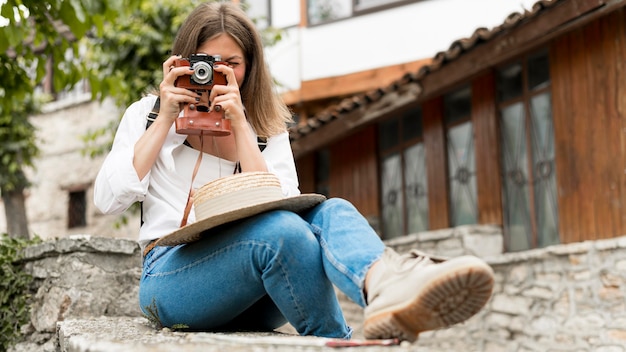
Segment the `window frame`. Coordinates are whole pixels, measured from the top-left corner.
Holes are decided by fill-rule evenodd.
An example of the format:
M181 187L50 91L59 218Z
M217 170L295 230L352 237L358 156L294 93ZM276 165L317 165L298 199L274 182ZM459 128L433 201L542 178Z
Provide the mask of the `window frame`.
M264 0L266 9L267 11L267 17L263 20L266 22L266 26L261 27L260 28L256 22L255 22L255 26L257 26L259 30L272 27L272 0ZM246 4L246 0L241 0L244 4L244 6L251 6L250 4ZM251 17L251 20L256 21L259 18L255 18ZM247 13L249 17L251 15L249 14L248 13L248 9L246 9L246 15Z
M539 230L536 198L535 200L536 176L534 170L533 160L532 119L532 108L531 103L532 99L547 93L551 95L554 93L552 89L552 77L549 78L548 84L542 87L534 89L530 89L529 78L529 63L530 59L543 53L548 56L548 67L550 58L549 51L547 48L535 50L520 56L497 67L498 71L507 68L517 63L521 65L522 78L521 82L522 86L521 94L513 98L501 99L498 89L498 80L495 81L496 87L496 104L498 124L498 132L499 138L502 138L502 110L520 103L524 113L524 138L527 156L526 160L528 189L527 191L529 210L529 223L531 231L529 244L530 248L520 250L528 250L540 248L539 243ZM505 189L506 181L503 180L502 184L503 188L503 213L502 211L503 221L504 247L507 252L512 251L510 247L511 243L511 235L507 233L507 212L504 204L506 199ZM507 177L504 173L504 162L503 160L501 172L503 179ZM558 216L558 196L557 198L557 214ZM560 224L557 218L557 226ZM556 138L553 134L552 138Z
M84 188L78 188L74 189L68 190L67 227L69 229L83 228L87 226L87 190Z
M448 196L447 200L449 209L448 220L449 225L453 227L462 226L468 224L455 224L455 208L453 202L453 189L452 181L456 179L456 175L451 174L449 154L450 142L449 134L451 129L469 123L471 128L472 152L474 156L473 169L468 174L470 178L469 182L473 182L473 187L476 191L473 198L474 216L475 218L473 224L478 224L480 217L480 210L478 206L478 194L477 190L478 184L477 175L475 135L472 106L472 97L473 93L471 84L465 83L450 90L442 95L442 111L443 127L445 138L446 172L446 182L448 190ZM450 122L447 111L446 96L456 94L466 89L469 90L469 111L461 117L456 117Z
M380 224L381 234L383 239L398 238L410 234L407 204L407 199L406 156L406 151L420 143L424 144L423 115L423 111L420 106L416 106L377 123L377 133L378 155L377 162L380 183L379 186L379 202L381 211ZM383 216L384 201L383 196L383 163L387 158L397 154L400 158L400 168L399 172L401 177L402 217L402 235L390 238L385 232L385 220ZM397 132L397 143L385 149L381 149L380 140L381 125L395 120L398 124ZM404 120L408 115L418 116L421 120L421 134L405 139L403 134L404 132ZM429 167L426 163L425 168ZM428 184L425 188L428 189Z
M333 23L364 15L382 11L397 7L403 6L409 4L423 1L425 0L395 0L391 3L386 3L375 5L367 6L360 9L358 4L358 0L352 0L350 6L350 14L347 16L314 23L312 23L309 9L309 5L312 0L306 0L306 16L307 26L311 27Z

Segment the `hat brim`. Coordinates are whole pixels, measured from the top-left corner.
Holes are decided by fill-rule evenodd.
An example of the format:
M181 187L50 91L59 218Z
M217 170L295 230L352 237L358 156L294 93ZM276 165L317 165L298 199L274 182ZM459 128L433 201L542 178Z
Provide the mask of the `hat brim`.
M156 241L156 246L172 246L196 241L200 239L205 231L221 225L272 210L287 210L298 213L313 207L321 203L326 200L325 196L318 194L302 194L296 196L288 197L278 200L253 205L214 215L185 226L167 235L162 237Z

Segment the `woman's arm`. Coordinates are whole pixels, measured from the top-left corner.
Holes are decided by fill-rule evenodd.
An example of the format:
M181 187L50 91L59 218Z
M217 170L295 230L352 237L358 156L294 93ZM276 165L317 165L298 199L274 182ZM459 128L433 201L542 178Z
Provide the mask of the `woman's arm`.
M134 150L135 156L133 163L139 178L142 179L146 176L154 164L172 125L180 113L182 104L187 103L194 103L198 100L196 93L184 88L175 87L175 82L178 77L192 72L189 66L183 66L175 67L174 62L180 56L172 56L163 63L163 80L160 84L160 108L158 116L155 121L141 137L135 145Z
M153 107L156 97L146 97L130 106L126 111L117 130L112 149L98 173L94 187L94 201L97 207L104 213L121 213L136 201L143 201L148 188L149 172L157 159L172 125L179 114L181 104L196 102L196 94L186 89L174 87L174 83L177 77L190 73L189 67L174 67L174 61L179 56L172 56L163 63L163 72L164 78L160 85L160 108L158 116L154 123L146 130L146 117Z
M121 120L115 136L112 148L101 167L95 181L94 188L94 203L103 213L121 213L136 201L142 201L148 187L147 178L140 180L133 165L135 143L145 131L146 121L146 115L151 109L157 97L146 97L128 107Z

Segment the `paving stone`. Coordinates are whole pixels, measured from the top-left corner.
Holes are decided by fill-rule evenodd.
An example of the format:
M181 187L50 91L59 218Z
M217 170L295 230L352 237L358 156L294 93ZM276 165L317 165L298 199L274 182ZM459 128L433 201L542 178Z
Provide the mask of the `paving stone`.
M173 351L188 352L202 351L206 352L221 351L238 352L242 351L265 352L318 352L331 351L335 352L344 350L344 346L333 347L333 344L353 343L373 343L363 340L347 340L299 336L281 333L260 333L256 332L240 333L178 332L167 329L156 330L143 318L119 317L101 317L99 318L69 320L58 323L57 328L59 348L59 352L116 352L120 351L147 352ZM387 346L352 346L349 351L388 352L393 351L400 352L417 350L418 345L405 343L399 345ZM391 341L381 341L381 343L388 343Z

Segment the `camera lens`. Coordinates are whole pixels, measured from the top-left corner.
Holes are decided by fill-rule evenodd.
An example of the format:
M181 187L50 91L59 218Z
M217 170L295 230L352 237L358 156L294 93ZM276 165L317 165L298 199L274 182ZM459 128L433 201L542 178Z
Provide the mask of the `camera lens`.
M211 65L206 62L200 61L195 63L194 63L193 67L194 71L192 78L197 84L206 84L212 81L212 73L213 71Z

